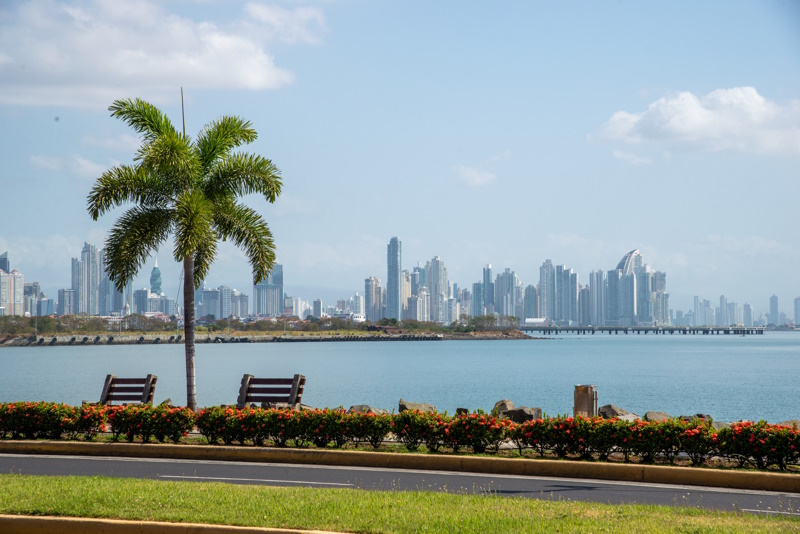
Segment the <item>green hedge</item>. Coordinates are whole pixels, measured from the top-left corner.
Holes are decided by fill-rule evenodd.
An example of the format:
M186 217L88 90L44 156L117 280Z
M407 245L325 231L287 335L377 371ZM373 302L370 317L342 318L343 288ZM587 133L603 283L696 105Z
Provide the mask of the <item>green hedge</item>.
M109 428L114 440L179 441L195 428L210 444L271 445L279 447L342 447L346 445L369 445L376 449L391 436L412 452L424 446L430 451L447 449L457 452L467 449L477 453L497 452L502 443L514 443L521 454L530 449L541 456L607 460L612 452L621 453L626 462L634 458L650 464L658 458L673 463L678 454L687 454L693 466L703 465L712 455L761 469L775 466L782 470L800 463L800 434L796 428L768 424L764 421L736 423L716 431L710 421L674 419L654 422L612 420L563 416L538 419L519 424L480 412L457 416L407 411L390 415L347 413L341 409L305 410L300 411L254 408L210 407L195 413L185 408L140 405L75 407L52 403L0 403L0 439L92 439Z

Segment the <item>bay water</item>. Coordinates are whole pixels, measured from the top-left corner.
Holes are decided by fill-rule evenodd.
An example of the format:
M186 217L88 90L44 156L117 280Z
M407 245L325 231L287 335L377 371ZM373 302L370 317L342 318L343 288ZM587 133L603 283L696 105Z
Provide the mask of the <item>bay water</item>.
M454 412L456 407L490 410L499 399L510 399L518 406L540 407L549 415L572 413L574 385L591 384L598 386L599 405L613 404L642 415L649 410L664 411L674 416L707 413L719 421L754 420L781 421L800 418L800 332L768 332L763 335L742 336L708 335L581 335L569 334L532 340L400 342L350 342L198 344L196 369L198 405L235 404L243 373L261 377L288 377L300 372L307 380L302 403L320 408L365 404L396 411L399 399L433 404L441 411ZM97 401L106 373L124 377L158 375L155 402L169 398L180 406L186 403L184 349L182 345L133 345L121 346L0 347L0 402L44 400L78 405L83 400Z

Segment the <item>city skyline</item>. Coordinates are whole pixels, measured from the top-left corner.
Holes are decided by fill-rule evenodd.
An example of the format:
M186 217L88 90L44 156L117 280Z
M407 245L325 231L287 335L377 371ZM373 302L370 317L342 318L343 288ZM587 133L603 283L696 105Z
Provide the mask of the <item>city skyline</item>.
M493 278L492 264L485 265L477 282L460 283L449 278L445 262L438 256L404 270L401 259L402 241L395 235L386 246L386 278L396 273L399 308L397 316L390 313L389 288L377 275L366 276L363 295L347 290L326 302L319 295L290 294L284 284L284 265L277 263L267 279L252 287L252 296L223 283L217 286L206 283L196 289L197 316L213 315L217 318L240 317L251 314L261 316L299 315L348 312L358 314L374 323L384 318L409 319L448 323L463 315L473 316L482 315L516 316L520 318L545 318L554 323L590 324L611 326L688 324L692 325L773 324L800 323L800 297L783 300L773 294L766 309L720 295L718 308L705 295L693 297L693 305L687 309L671 306L666 273L652 269L638 249L628 251L613 269L594 269L584 278L568 266L546 259L539 268L539 280L522 280L508 266ZM49 300L36 305L38 315L59 314L114 315L131 305L127 313L158 312L173 316L180 307L179 301L161 292L161 273L156 259L149 275L149 286L138 288L130 284L120 293L100 268L105 251L85 242L79 258L72 258L71 286L47 295L39 281L26 281L24 293L14 286L12 278L24 279L24 274L13 268L8 250L0 255L0 306L19 316L19 307L34 308L28 301L32 294L45 294ZM3 269L11 269L12 277ZM465 300L460 299L463 288Z
M559 4L513 1L500 6L468 1L373 3L316 1L103 2L99 0L12 0L0 9L0 135L3 157L0 180L6 202L0 244L27 279L39 281L49 295L72 285L63 269L88 241L100 250L119 211L93 222L86 212L86 198L95 179L112 166L131 161L140 142L125 125L109 117L108 107L115 99L142 97L161 107L177 125L181 117L180 88L184 89L187 133L192 136L214 117L235 114L251 121L259 136L251 150L273 160L283 173L284 189L273 206L255 198L244 199L270 224L290 294L318 295L328 302L364 287L366 274L386 277L386 241L403 235L403 258L445 260L450 278L468 287L488 263L527 282L537 280L541 263L548 258L587 278L593 269L611 269L626 251L637 249L669 277L671 307L694 310L694 295L717 302L720 295L765 311L775 293L785 311L800 292L800 248L796 243L797 166L800 158L800 6L796 2L742 1ZM224 243L207 282L252 294L252 277L242 252ZM177 299L181 269L168 246L156 252L164 293ZM147 287L148 272L139 272L133 287Z

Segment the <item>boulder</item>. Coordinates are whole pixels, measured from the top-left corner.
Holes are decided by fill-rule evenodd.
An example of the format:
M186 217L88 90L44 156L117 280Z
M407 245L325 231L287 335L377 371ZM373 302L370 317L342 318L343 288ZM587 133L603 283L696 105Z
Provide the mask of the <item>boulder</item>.
M542 412L541 408L537 407L532 408L528 407L519 407L503 412L502 418L508 419L516 423L523 423L527 421L538 419L542 417Z
M731 426L731 423L727 422L721 422L713 421L712 423L712 427L716 430L722 430L723 428L727 428Z
M372 413L378 415L384 415L389 413L388 411L370 406L370 405L363 404L361 405L354 405L350 407L347 411L347 413Z
M679 419L685 421L692 421L693 419L697 419L705 421L711 420L712 418L710 415L706 414L699 413L691 416L685 415L683 415L679 416Z
M175 407L174 406L171 398L168 398L161 402L159 406L165 406L171 408Z
M644 416L644 420L649 422L656 421L662 421L672 419L670 415L665 412L659 411L648 411Z
M399 412L408 411L420 411L424 413L434 413L438 410L432 405L427 403L420 403L408 402L401 398L399 402Z
M631 413L612 404L601 406L598 410L598 415L603 418L608 419L617 418Z
M618 417L619 420L624 421L632 422L641 419L639 415L634 413L628 413L626 414Z
M514 405L513 401L509 400L499 400L494 406L491 413L500 416L505 412L514 409Z

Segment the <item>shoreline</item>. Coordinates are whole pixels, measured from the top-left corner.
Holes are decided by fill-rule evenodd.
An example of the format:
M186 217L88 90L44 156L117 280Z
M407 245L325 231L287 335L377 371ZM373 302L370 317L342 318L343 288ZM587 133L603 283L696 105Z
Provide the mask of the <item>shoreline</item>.
M196 344L217 343L281 343L312 342L347 342L426 341L477 340L530 340L537 339L518 330L501 331L433 333L428 332L388 334L384 333L368 333L356 335L305 333L286 335L234 335L216 334L196 335ZM0 348L6 347L75 346L142 345L165 344L184 344L183 335L177 334L159 333L161 334L146 334L62 335L6 337L0 341Z

